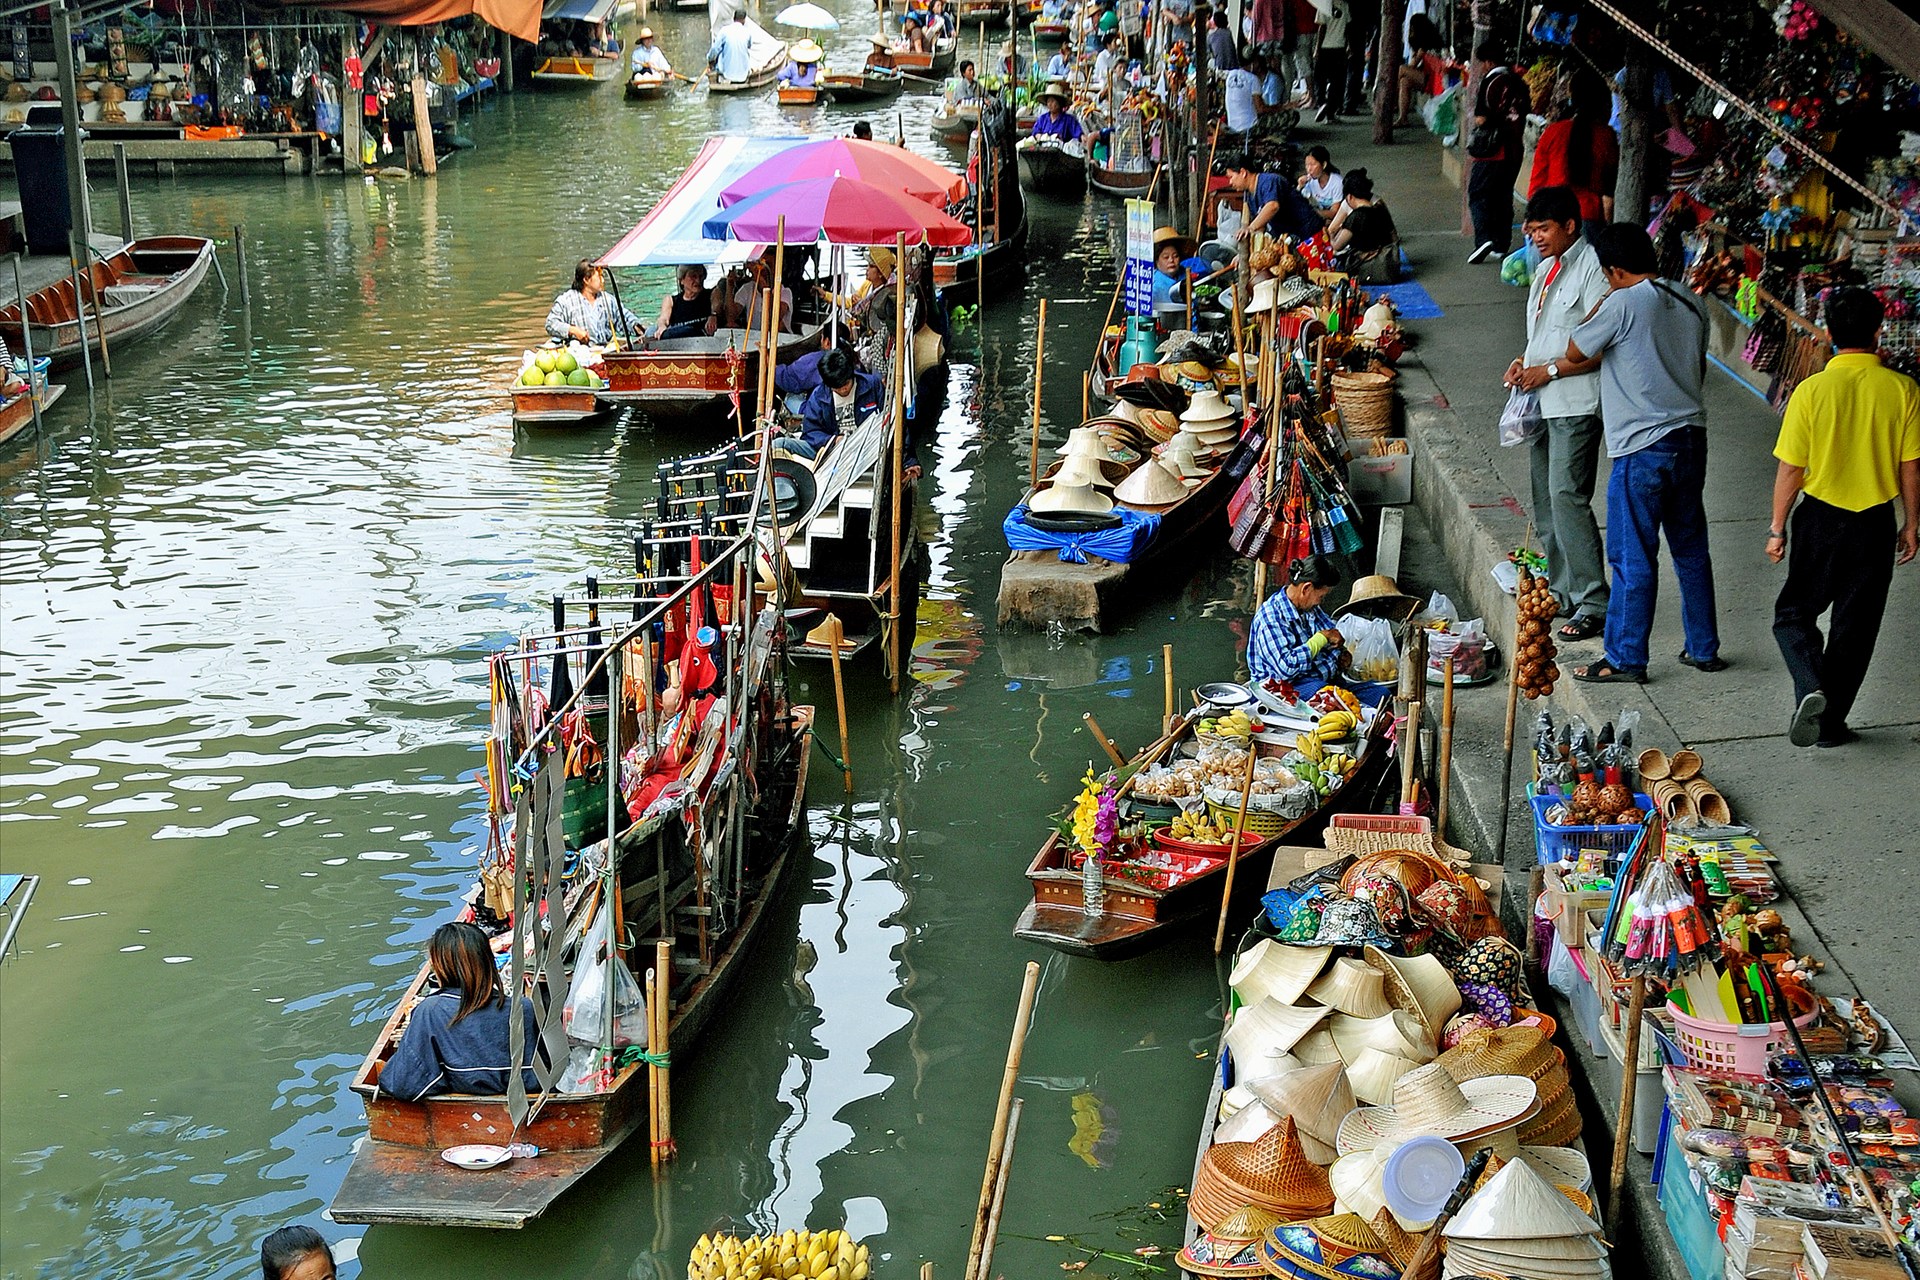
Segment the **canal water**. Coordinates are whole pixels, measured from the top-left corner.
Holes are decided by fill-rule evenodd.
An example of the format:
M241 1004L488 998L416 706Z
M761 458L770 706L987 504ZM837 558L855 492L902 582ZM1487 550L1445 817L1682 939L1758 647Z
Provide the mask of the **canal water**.
M1198 938L1116 967L1065 958L1012 939L1027 858L1097 752L1080 719L1089 710L1128 747L1151 738L1161 710L1161 644L1173 641L1182 686L1232 672L1249 576L1224 557L1133 605L1116 634L1093 639L998 633L993 620L1004 515L1025 477L1038 298L1051 298L1044 405L1050 445L1078 420L1079 374L1109 299L1118 202L1036 203L1025 292L993 303L955 378L918 516L933 545L914 679L895 699L875 668L852 671L854 795L818 756L809 801L815 846L796 929L818 961L796 982L794 934L764 939L748 979L702 1044L674 1053L676 1162L657 1181L637 1140L525 1232L345 1228L320 1220L365 1126L347 1078L473 874L482 826L483 655L537 619L543 594L590 569L616 575L655 460L698 442L633 419L575 435L516 434L503 386L578 256L604 250L649 208L711 131L847 133L857 112L782 115L767 95L629 106L613 85L591 94L503 96L464 125L478 143L430 181L179 177L136 184L138 230L246 236L253 310L242 315L232 259L160 337L121 352L91 406L78 378L45 434L0 453L0 868L44 877L15 958L0 969L0 1275L233 1278L255 1273L259 1238L287 1221L316 1222L340 1250L348 1277L677 1276L703 1230L846 1225L875 1249L880 1277L960 1271L1024 962L1044 970L1018 1093L1026 1099L997 1270L1032 1277L1084 1256L1049 1234L1117 1253L1178 1243L1180 1212L1166 1192L1188 1180L1221 996L1216 962ZM932 96L910 93L870 118L925 152ZM676 64L700 63L705 17L654 19ZM857 60L866 32L847 28L828 40L831 63ZM823 668L800 667L800 695L832 707ZM1129 1273L1097 1258L1085 1275Z

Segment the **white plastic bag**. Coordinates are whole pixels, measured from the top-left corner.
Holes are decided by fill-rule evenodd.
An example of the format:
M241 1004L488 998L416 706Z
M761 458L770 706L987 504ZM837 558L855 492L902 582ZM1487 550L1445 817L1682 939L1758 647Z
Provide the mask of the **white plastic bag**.
M1340 628L1345 645L1353 660L1348 672L1352 679L1369 682L1390 683L1397 681L1399 654L1392 623L1384 619L1371 619L1349 615L1341 620Z
M1500 444L1504 447L1513 447L1530 443L1545 431L1545 420L1541 409L1537 392L1513 387L1500 421Z
M580 949L562 1018L568 1039L577 1044L596 1047L604 1044L607 999L606 980L610 972L613 980L614 1048L647 1044L647 1022L645 996L624 962L614 955L610 964L607 959L608 913L603 909L589 927Z
M1428 636L1429 654L1428 675L1436 681L1445 682L1448 656L1454 655L1454 678L1461 682L1474 681L1484 678L1487 671L1484 621L1481 617L1453 623L1447 631L1434 631Z
M1450 597L1443 593L1436 591L1430 594L1429 600L1413 618L1413 626L1429 627L1436 623L1445 623L1449 628L1460 619L1457 610Z

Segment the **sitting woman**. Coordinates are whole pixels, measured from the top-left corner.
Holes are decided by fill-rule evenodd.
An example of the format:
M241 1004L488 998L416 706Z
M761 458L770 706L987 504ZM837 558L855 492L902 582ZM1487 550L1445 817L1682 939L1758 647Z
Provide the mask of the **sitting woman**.
M1375 198L1373 182L1364 168L1352 170L1345 178L1345 198L1329 227L1332 247L1339 256L1343 269L1367 283L1391 283L1399 278L1399 241L1394 221L1384 202Z
M706 268L698 264L685 264L680 267L677 274L678 292L663 299L653 338L657 340L698 336L712 331L714 318L711 293L706 286Z
M1251 676L1257 680L1276 679L1291 684L1303 699L1340 679L1353 660L1334 621L1322 606L1340 580L1340 574L1329 559L1310 554L1291 562L1285 587L1262 603L1255 615L1250 632L1247 658Z
M1315 145L1308 150L1303 162L1303 170L1295 184L1324 220L1332 220L1337 214L1345 195L1344 180L1339 169L1333 165L1329 150L1323 145Z
M790 52L790 64L779 76L780 86L805 89L817 87L819 66L824 51L818 44L810 39L804 39L794 44Z
M1190 275L1185 263L1190 247L1190 242L1172 226L1158 228L1155 234L1152 300L1155 311L1183 302Z
M931 52L932 48L924 29L918 21L912 17L908 17L904 23L901 37L893 45L896 50L910 52Z
M427 953L437 989L423 996L412 1010L400 1042L376 1079L380 1091L408 1101L452 1093L491 1095L505 1094L510 1080L510 1017L520 1016L524 1027L523 1084L531 1094L541 1089L531 1067L539 1040L532 1003L523 996L509 1004L486 934L471 922L452 922L434 931Z

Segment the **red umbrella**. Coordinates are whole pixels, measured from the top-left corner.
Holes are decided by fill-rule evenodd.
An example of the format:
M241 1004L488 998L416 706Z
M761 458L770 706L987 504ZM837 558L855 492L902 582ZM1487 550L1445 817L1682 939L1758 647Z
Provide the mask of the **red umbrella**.
M794 146L765 159L722 191L719 201L724 208L778 184L811 178L847 177L939 206L964 198L967 188L965 178L936 163L899 148L863 140L832 138Z
M823 238L833 244L890 245L903 233L908 243L948 247L969 244L973 236L968 226L929 204L900 196L857 179L837 175L789 182L769 187L714 214L703 223L702 234L708 239L734 239L769 243L780 239L783 225L786 243L804 243Z

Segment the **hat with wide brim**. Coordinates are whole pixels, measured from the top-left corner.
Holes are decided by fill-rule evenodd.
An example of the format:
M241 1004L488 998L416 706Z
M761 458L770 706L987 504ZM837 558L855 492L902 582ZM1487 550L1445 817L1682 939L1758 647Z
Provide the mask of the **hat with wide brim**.
M1140 461L1141 456L1138 451L1120 444L1105 435L1098 426L1084 424L1070 432L1067 441L1055 450L1056 455L1063 457L1084 456L1100 462L1128 467Z
M804 38L792 45L789 52L792 60L797 63L817 63L824 55L824 51L818 43L809 38Z
M1375 574L1363 577L1355 582L1348 600L1336 612L1336 616L1351 614L1371 618L1383 618L1395 622L1404 622L1421 608L1422 602L1416 598L1400 592L1394 580L1386 575Z
M842 648L851 647L854 642L847 639L843 621L830 611L821 622L805 634L803 643L823 648Z
M1185 498L1189 491L1181 476L1167 466L1155 461L1136 468L1114 489L1115 499L1128 506L1154 508L1171 506Z
M1288 1004L1268 997L1255 1004L1242 1006L1234 1014L1224 1039L1238 1061L1247 1064L1260 1057L1275 1057L1287 1053L1305 1036L1325 1021L1332 1011L1323 1007Z
M1290 1055L1300 1065L1320 1065L1344 1061L1336 1043L1324 1025L1310 1032L1294 1045Z
M1192 440L1195 454L1207 456L1217 455L1230 449L1239 437L1239 429L1229 422L1216 429L1194 430L1183 427L1181 432Z
M1300 1277L1315 1280L1382 1280L1399 1274L1383 1254L1384 1246L1361 1218L1349 1212L1274 1227L1261 1242L1262 1261L1269 1275L1280 1277Z
M1330 1163L1339 1155L1335 1145L1339 1123L1357 1105L1343 1061L1304 1066L1247 1082L1246 1086L1262 1106L1273 1114L1292 1117L1309 1157L1320 1163Z
M1116 481L1109 473L1109 468L1094 456L1076 453L1068 455L1050 476L1050 484L1070 487L1087 486L1110 490L1114 488ZM1111 469L1125 475L1125 467L1115 467Z
M1246 1206L1234 1212L1214 1230L1203 1230L1183 1247L1177 1257L1181 1269L1195 1275L1228 1277L1265 1275L1259 1259L1259 1242L1267 1232L1284 1221L1283 1216L1261 1208Z
M1358 1101L1373 1106L1381 1105L1391 1100L1393 1087L1401 1077L1420 1066L1418 1062L1376 1049L1365 1048L1346 1061L1346 1068L1353 1094ZM1343 1117L1341 1129L1336 1131L1335 1147L1342 1155L1347 1152L1339 1137L1344 1131L1347 1118ZM1351 1150L1362 1149L1356 1143Z
M1065 106L1070 105L1072 98L1071 92L1066 84L1061 81L1056 80L1048 82L1036 96L1037 100L1044 103L1051 99L1057 99Z
M818 484L808 459L777 450L769 464L770 479L775 513L783 523L810 512L817 497Z
M1359 1108L1343 1120L1337 1135L1337 1145L1343 1154L1430 1133L1454 1141L1472 1135L1510 1127L1538 1101L1533 1083L1519 1076L1495 1076L1457 1083L1442 1065L1431 1063L1404 1074L1395 1083L1390 1104Z
M1386 1158L1386 1152L1376 1149L1355 1152L1339 1157L1329 1168L1330 1182L1334 1191L1336 1212L1351 1213L1367 1221L1388 1207L1382 1187L1382 1174Z
M1307 997L1351 1017L1370 1019L1388 1014L1391 1008L1384 995L1384 975L1361 960L1343 957L1336 960L1306 991Z
M1435 1059L1436 1042L1416 1016L1397 1009L1389 1009L1384 1013L1370 1019L1346 1014L1336 1014L1329 1024L1329 1030L1344 1056L1350 1060L1367 1048L1400 1056L1421 1065Z
M1112 510L1113 500L1090 485L1052 485L1034 494L1029 501L1029 510L1044 514L1062 513L1106 514Z
M1532 1241L1558 1237L1598 1236L1600 1226L1545 1180L1524 1160L1509 1161L1464 1203L1442 1230L1448 1241Z
M645 40L654 38L655 34L650 26L642 26L637 33L636 40Z
M1299 1220L1328 1212L1333 1198L1325 1170L1308 1159L1301 1146L1293 1120L1285 1118L1255 1142L1214 1144L1201 1157L1188 1204L1189 1213L1207 1230L1215 1230L1243 1208L1256 1207L1281 1215L1285 1220Z
M1231 424L1238 416L1238 411L1210 385L1194 393L1186 409L1178 415L1182 424Z
M1170 242L1176 243L1181 249L1183 259L1192 253L1193 242L1176 228L1171 226L1163 226L1154 229L1152 244L1156 258L1161 247Z
M1409 957L1395 957L1376 946L1367 946L1364 952L1365 959L1384 973L1386 997L1395 1007L1417 1015L1437 1041L1447 1022L1462 1005L1461 993L1443 964L1431 954Z
M1186 408L1190 399L1189 393L1177 385L1155 377L1134 379L1130 377L1116 384L1109 384L1109 392L1120 400L1142 408L1166 410L1176 415Z
M1231 971L1229 984L1244 1006L1271 998L1287 1004L1296 1003L1323 970L1332 954L1331 947L1300 947L1284 945L1271 939L1261 939L1241 955Z
M1184 479L1196 481L1209 473L1208 469L1202 466L1196 450L1196 442L1190 434L1178 433L1156 451L1158 461Z
M1482 1028L1469 1031L1460 1037L1452 1047L1440 1054L1438 1060L1458 1081L1491 1075L1520 1075L1541 1083L1559 1066L1564 1067L1564 1056L1539 1026L1511 1026L1502 1028Z

